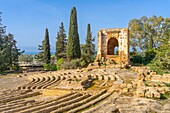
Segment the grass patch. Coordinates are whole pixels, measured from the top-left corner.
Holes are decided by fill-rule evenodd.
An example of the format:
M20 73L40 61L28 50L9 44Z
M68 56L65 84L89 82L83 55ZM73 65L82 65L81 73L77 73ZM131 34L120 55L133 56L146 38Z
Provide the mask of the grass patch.
M170 83L165 83L164 81L164 84L168 87L170 87Z
M162 100L170 98L170 92L166 92L163 94L161 94L161 98L159 99L164 99Z
M145 80L144 82L145 86L149 86L149 85Z

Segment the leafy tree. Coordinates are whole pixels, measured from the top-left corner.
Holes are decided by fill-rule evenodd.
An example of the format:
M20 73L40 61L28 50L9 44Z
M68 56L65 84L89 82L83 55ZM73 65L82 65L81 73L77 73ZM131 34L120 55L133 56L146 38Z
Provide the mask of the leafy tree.
M2 37L0 39L1 44L0 51L0 58L1 56L0 60L1 59L0 61L1 65L0 63L1 67L0 65L1 70L0 68L1 71L12 68L12 67L16 67L14 68L17 69L19 68L18 62L18 58L20 54L21 56L21 53L24 53L19 51L21 50L17 48L16 43L18 43L14 40L14 36L11 34L6 35L8 36Z
M163 70L167 71L170 70L170 48L169 50L170 46L170 29L166 31L164 35L164 39L163 37L160 41L160 45L156 50L156 56L152 62L153 66L155 66L157 69L157 71L161 71ZM170 74L170 71L169 72Z
M47 64L51 63L50 62L51 53L50 55L50 49L49 36L48 29L46 28L44 41L43 44L44 60L44 62Z
M130 20L129 24L129 28L130 32L129 31L130 37L130 43L133 50L140 50L145 51L154 48L158 47L160 43L161 38L163 38L165 32L169 27L170 29L170 18L163 18L162 16L156 17L157 16L153 16L149 18L148 18L145 16L141 17L143 18L138 19L134 19Z
M33 58L34 60L33 55L26 54L24 55L25 54L19 56L19 62L21 62L22 64L22 62L26 63L33 62Z
M58 58L62 57L66 57L66 48L67 42L66 37L66 33L65 32L67 31L65 31L63 22L62 21L60 28L59 29L59 33L58 31L57 36L56 40L57 38L56 45L56 57Z
M69 32L68 39L67 52L67 56L68 60L79 58L81 57L80 43L78 31L77 16L76 8L74 6L71 11L70 18Z
M6 26L2 26L4 25L1 23L2 20L0 15L0 70L1 72L7 69L9 69L15 67L15 69L18 69L19 68L18 61L19 54L20 56L22 52L23 54L23 50L21 53L20 51L21 50L17 48L16 43L17 43L15 39L14 41L14 35L12 34L7 34L9 35L4 34L6 33Z

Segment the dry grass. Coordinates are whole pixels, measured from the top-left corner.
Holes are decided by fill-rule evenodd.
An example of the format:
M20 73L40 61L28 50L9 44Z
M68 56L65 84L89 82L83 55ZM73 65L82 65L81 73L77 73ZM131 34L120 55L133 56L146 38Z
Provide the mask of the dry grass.
M72 92L69 90L57 89L51 90L53 89L44 89L43 92L43 96L59 96L64 95L70 93Z

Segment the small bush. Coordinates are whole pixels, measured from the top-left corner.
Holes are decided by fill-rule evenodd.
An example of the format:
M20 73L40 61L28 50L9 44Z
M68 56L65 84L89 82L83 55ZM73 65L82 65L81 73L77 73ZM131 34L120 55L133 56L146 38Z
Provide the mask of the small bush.
M56 65L54 64L45 64L43 65L44 69L44 70L49 71L53 71L57 70Z
M63 58L61 58L57 60L56 66L57 70L60 70L61 66L62 65L64 61Z
M79 67L81 67L81 59L74 59L69 62L64 62L61 66L61 68L66 69L75 69Z
M115 61L111 60L110 63L111 64L116 64Z
M84 60L80 62L81 67L85 67L87 64Z
M64 62L61 66L62 69L71 69L71 62Z
M140 55L134 55L131 59L130 57L130 61L134 63L135 64L142 64L143 57Z
M163 94L161 94L161 98L159 99L166 99L170 98L170 92L166 92Z

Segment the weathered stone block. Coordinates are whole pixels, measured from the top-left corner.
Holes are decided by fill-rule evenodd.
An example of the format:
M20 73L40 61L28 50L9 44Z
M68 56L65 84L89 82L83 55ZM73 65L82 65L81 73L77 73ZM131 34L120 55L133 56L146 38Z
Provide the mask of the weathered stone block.
M150 75L156 75L158 73L154 72L151 72Z
M127 84L127 88L131 89L132 88L132 84Z
M144 90L142 89L137 89L136 94L138 97L145 97Z

